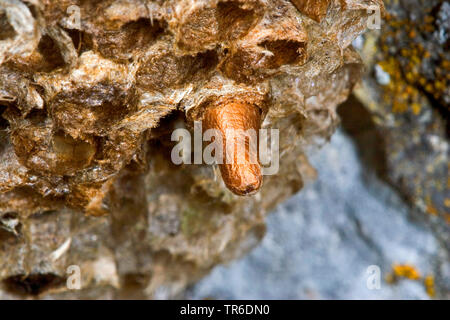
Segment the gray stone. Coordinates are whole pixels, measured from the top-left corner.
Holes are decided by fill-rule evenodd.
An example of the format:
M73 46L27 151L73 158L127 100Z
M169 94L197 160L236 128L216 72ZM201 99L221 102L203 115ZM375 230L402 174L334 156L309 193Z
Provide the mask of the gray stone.
M359 160L356 147L346 134L341 129L331 138L331 143L311 158L319 173L318 180L306 186L303 191L278 207L268 219L268 232L261 245L244 258L229 265L218 267L188 292L187 297L197 299L208 297L220 299L429 299L422 282L403 279L394 284L388 284L385 279L393 263L407 263L413 265L422 275L433 274L438 279L450 278L450 264L444 249L432 231L422 223L411 220L408 208L390 186L378 179L372 170L366 169ZM373 264L381 268L381 290L370 290L367 286L367 268ZM449 298L448 281L437 281L438 297Z

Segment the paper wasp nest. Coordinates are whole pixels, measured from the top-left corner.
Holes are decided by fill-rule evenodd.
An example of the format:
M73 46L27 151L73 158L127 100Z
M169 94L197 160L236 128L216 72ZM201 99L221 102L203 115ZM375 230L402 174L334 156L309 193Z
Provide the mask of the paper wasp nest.
M345 100L360 77L362 63L350 43L367 28L373 6L382 6L382 0L325 0L315 1L257 0L101 1L67 0L0 0L0 263L1 299L25 295L66 298L153 298L173 296L208 272L214 265L239 257L259 242L264 233L264 218L268 210L301 188L305 179L314 175L305 155L307 148L330 138L337 125L336 106ZM174 165L171 160L171 133L178 127L192 128L192 123L200 113L221 99L231 99L259 107L263 116L262 127L280 129L280 169L276 175L266 176L260 192L248 197L237 197L226 188L215 165ZM65 281L74 269L80 270L81 290L70 290Z

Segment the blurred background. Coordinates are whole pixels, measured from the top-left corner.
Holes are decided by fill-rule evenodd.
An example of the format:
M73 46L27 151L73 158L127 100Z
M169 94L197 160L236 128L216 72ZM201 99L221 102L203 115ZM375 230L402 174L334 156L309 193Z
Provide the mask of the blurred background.
M213 272L189 290L186 297L196 299L210 298L221 299L428 299L436 296L436 290L442 298L449 298L450 262L444 241L427 222L413 215L410 207L391 186L376 176L375 170L362 161L360 151L353 137L344 130L339 130L332 138L331 143L312 157L312 164L319 170L318 180L306 186L304 190L280 206L267 218L268 230L261 244L246 257L229 265L216 267ZM373 265L380 268L380 289L366 285L371 278ZM368 150L373 144L367 144Z

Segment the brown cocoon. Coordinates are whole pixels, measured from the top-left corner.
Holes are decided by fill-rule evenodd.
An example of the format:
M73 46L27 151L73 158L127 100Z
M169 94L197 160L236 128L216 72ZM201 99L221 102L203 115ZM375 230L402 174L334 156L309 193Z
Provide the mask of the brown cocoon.
M262 184L262 179L261 168L258 159L258 141L256 141L256 150L250 148L250 142L248 138L243 139L242 135L239 135L240 130L245 132L250 129L255 130L257 139L261 121L261 111L257 106L245 103L237 102L232 102L207 109L204 116L204 130L213 129L219 130L222 135L223 149L223 157L224 161L219 166L223 180L226 186L234 193L241 196L253 194L259 190ZM256 158L256 162L251 160ZM233 131L236 135L231 134ZM230 159L230 155L234 156Z

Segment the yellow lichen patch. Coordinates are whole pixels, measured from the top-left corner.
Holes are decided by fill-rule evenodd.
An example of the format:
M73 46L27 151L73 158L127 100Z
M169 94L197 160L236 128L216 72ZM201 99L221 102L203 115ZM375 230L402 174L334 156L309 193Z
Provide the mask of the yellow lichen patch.
M412 280L416 280L420 279L421 276L417 269L413 266L409 264L394 264L392 267L392 272L386 276L386 282L390 283L394 283L400 279L400 278L404 278Z
M414 266L407 264L399 265L401 264L394 264L393 269L394 274L398 277L401 277L413 280L417 280L420 278L420 274L416 268Z
M438 215L438 211L434 205L433 204L431 200L430 196L426 196L426 199L425 199L427 207L426 209L427 213L432 214L430 215L436 216Z
M434 277L431 273L422 278L417 268L410 264L393 264L391 272L387 275L385 279L387 283L392 284L396 283L401 279L407 279L415 281L423 281L424 286L427 293L431 298L435 297L435 282Z
M447 179L447 189L450 189L450 175ZM448 164L448 168L450 169L450 161Z
M435 216L439 215L438 214L438 212L436 208L437 207L431 206L433 205L428 205L427 208L427 212L432 215Z
M408 35L410 38L415 38L417 35L415 31L416 30L411 30Z
M385 87L383 98L387 103L392 105L392 111L395 113L402 113L407 111L411 108L412 112L417 115L421 112L421 104L418 102L419 98L419 90L413 86L408 84L403 78L400 63L393 57L391 57L386 60L379 62L379 66L386 72L389 74L391 81ZM406 80L414 81L416 75L410 72L405 74Z
M421 109L421 105L418 103L413 103L411 106L412 110L415 115L418 115L419 114Z
M446 214L445 215L445 220L447 224L450 224L450 214L448 213Z
M426 289L427 294L431 297L434 297L435 295L435 287L434 276L432 275L427 275L424 280L424 284Z
M447 207L450 207L450 198L446 198L444 201L444 205Z
M431 52L427 51L419 41L422 34L427 33L434 32L434 17L428 16L419 21L415 21L408 19L399 19L392 15L388 15L385 20L388 26L380 39L379 47L381 48L382 54L378 63L384 71L388 73L390 77L390 83L384 86L384 92L383 96L384 100L387 104L392 106L392 112L397 113L403 113L411 110L414 115L419 115L421 110L420 91L424 91L429 95L437 99L443 96L448 85L450 70L450 62L446 60L443 56L440 64L434 70L435 80L428 79L421 74L422 65L424 60L433 58ZM402 36L405 31L409 42L402 48L394 53L390 44L392 40Z

